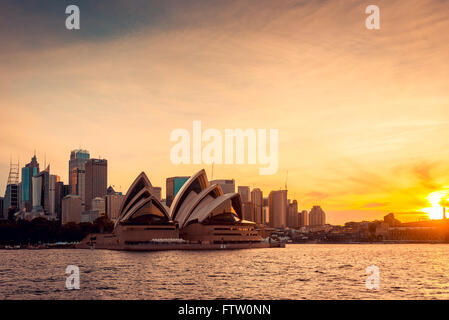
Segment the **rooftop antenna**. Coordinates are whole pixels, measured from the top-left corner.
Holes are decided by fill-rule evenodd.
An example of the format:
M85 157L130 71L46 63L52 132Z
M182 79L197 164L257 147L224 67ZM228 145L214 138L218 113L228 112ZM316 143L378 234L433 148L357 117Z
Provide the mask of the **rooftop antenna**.
M288 175L288 171L287 169L286 175L285 186L285 190L289 190L287 189Z
M213 180L214 170L214 162L212 162L212 169L211 176L211 180Z

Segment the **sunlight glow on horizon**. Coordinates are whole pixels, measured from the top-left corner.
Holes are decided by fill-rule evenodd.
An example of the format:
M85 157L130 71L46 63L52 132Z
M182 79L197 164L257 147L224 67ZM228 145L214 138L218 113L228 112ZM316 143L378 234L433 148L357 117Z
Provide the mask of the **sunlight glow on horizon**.
M420 211L428 214L429 218L430 219L434 220L435 219L442 219L443 217L443 208L440 203L442 200L448 198L449 194L449 186L445 186L444 188L445 190L436 191L429 194L426 198L428 201L432 206L430 207L421 209Z

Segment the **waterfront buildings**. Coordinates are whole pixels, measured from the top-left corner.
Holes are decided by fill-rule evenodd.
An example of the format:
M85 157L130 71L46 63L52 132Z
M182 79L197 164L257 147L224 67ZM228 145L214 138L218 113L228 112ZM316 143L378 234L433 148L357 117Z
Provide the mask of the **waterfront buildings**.
M184 184L189 178L188 176L177 176L175 177L170 177L166 179L166 204L169 208L170 207L174 198Z
M70 222L79 223L81 222L82 214L83 210L82 201L81 197L77 195L69 195L65 197L64 197L62 201L62 224L65 224Z
M90 156L89 152L86 150L82 150L78 149L71 152L69 163L69 183L71 191L71 194L75 195L79 195L82 200L83 206L85 202L85 165Z
M29 163L22 168L21 173L22 174L21 181L22 184L21 189L21 199L23 206L27 212L31 212L32 208L32 197L33 193L32 188L33 184L32 183L32 178L38 174L39 174L39 164L37 161L36 155L34 155Z
M320 206L314 206L309 213L309 225L312 226L322 226L326 224L326 220L325 213Z
M98 197L105 198L107 191L107 160L103 159L88 159L85 164L85 204L86 210L92 210L92 200Z
M287 197L287 190L278 190L276 191L271 191L268 198L269 214L269 223L270 227L277 228L285 228L287 225L287 210L288 206Z

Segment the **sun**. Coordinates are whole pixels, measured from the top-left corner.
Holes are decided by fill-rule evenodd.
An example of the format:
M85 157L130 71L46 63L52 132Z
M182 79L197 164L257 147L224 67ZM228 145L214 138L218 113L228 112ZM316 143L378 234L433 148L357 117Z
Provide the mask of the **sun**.
M442 190L433 192L429 194L426 198L431 205L431 207L421 209L420 211L427 213L429 217L429 219L442 219L443 217L443 208L440 203L445 200L447 203L447 199L449 196L449 188L446 188L446 190Z

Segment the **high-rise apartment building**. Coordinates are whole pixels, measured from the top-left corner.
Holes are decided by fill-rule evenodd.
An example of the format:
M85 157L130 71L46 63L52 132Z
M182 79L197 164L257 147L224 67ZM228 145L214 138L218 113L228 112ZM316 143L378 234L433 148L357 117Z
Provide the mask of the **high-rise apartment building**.
M89 159L85 164L85 206L86 210L92 210L92 200L98 197L105 198L107 191L107 160L103 159Z
M321 226L326 224L326 220L325 213L320 206L314 206L309 213L309 225L312 226Z
M285 228L287 225L287 210L288 206L287 197L287 190L279 190L277 191L271 191L269 195L268 201L269 205L269 225L274 228Z

